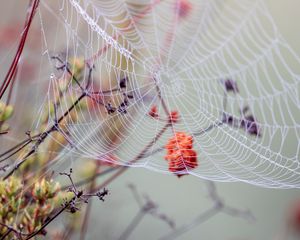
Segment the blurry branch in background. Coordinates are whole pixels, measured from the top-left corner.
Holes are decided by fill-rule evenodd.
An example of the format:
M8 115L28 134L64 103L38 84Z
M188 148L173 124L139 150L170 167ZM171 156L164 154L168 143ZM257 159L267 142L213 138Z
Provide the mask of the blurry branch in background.
M250 222L254 222L255 218L249 210L241 210L227 205L218 194L215 183L211 181L205 181L207 186L209 199L212 201L213 205L212 207L197 216L194 220L179 227L164 236L160 237L159 240L165 240L174 239L209 220L218 214L223 213L233 217L236 217L244 219Z
M124 240L128 239L131 234L137 227L147 214L161 221L166 223L170 228L174 229L175 225L174 221L172 220L166 215L160 212L157 204L147 196L142 197L138 192L134 184L129 184L129 187L137 204L139 205L139 210L135 217L132 220L124 231L119 238L119 240Z

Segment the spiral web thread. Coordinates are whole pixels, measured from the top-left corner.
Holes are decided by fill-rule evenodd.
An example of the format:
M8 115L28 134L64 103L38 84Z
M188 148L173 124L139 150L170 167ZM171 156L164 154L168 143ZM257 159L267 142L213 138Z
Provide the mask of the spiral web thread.
M180 112L180 122L174 125L173 131L183 131L193 136L195 149L198 156L199 166L193 170L187 169L187 173L206 179L221 181L241 181L260 186L279 188L300 188L299 149L300 122L299 71L300 59L280 34L264 2L260 1L241 0L226 2L214 0L189 1L191 7L187 15L180 15L177 10L179 0L126 1L120 0L103 1L89 0L64 0L55 2L43 1L38 13L44 40L43 58L49 59L42 64L50 77L46 100L44 106L53 102L53 97L59 86L59 80L64 73L55 70L56 64L51 58L54 53L63 52L62 57L65 62L72 57L84 57L87 63L94 64L91 91L103 91L117 87L120 79L128 77L126 92L133 95L126 114L116 113L108 116L104 106L92 103L87 97L82 102L88 104L88 108L78 106L73 112L79 120L67 123L62 131L70 143L63 153L56 158L61 162L70 155L74 159L78 157L97 159L104 161L113 155L109 160L121 165L127 165L160 130L164 124L151 118L147 114L152 105L157 105L162 116L163 112L156 90L155 78L168 108ZM258 122L261 132L261 137L251 136L241 129L224 124L218 125L224 109L224 87L221 81L228 78L236 80L239 88L239 94L228 94L225 112L239 119L239 109L248 106ZM164 157L165 153L163 146L174 133L171 128L148 151L145 157L130 166L144 167L165 173L170 173ZM57 109L57 115L64 113L70 105L66 95L71 95L73 103L82 91L77 85L73 84L68 89ZM118 92L103 94L104 102L111 102L114 106L118 105L122 94ZM87 70L81 85L87 83ZM42 113L40 113L35 128L39 125ZM209 131L199 134L202 130L212 127Z

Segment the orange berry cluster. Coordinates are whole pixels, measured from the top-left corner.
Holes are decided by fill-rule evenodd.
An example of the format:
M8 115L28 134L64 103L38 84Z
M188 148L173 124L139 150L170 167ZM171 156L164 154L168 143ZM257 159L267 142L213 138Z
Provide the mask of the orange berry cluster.
M187 174L186 170L195 168L198 166L197 157L197 153L192 149L193 147L193 137L184 133L185 132L176 132L174 136L169 140L167 145L165 147L167 151L167 156L166 154L165 158L169 163L169 171L174 173L175 174L179 177L180 177Z

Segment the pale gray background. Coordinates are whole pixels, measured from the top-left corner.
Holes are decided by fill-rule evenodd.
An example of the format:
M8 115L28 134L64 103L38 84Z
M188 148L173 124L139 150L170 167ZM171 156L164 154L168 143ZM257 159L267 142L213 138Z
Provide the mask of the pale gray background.
M127 183L134 183L140 191L146 193L159 204L161 210L176 220L177 226L190 221L200 213L210 206L209 202L206 197L205 187L202 181L196 177L188 176L179 180L174 176L164 175L143 169L132 169L110 185L111 194L104 204L95 202L91 218L89 239L116 239L125 228L138 209L127 187ZM249 208L258 220L254 223L250 224L244 220L220 214L204 224L197 227L177 239L213 239L248 240L252 239L261 240L274 239L280 233L286 218L287 210L295 199L300 199L300 190L291 190L269 189L261 188L241 183L217 183L218 190L229 205L243 209ZM267 4L280 31L296 52L300 54L300 31L299 18L300 0L266 0ZM168 231L166 225L148 216L132 235L131 239L156 239ZM24 7L28 1L2 1L0 11L1 27L7 22L19 17L24 18ZM1 61L7 58L1 52Z

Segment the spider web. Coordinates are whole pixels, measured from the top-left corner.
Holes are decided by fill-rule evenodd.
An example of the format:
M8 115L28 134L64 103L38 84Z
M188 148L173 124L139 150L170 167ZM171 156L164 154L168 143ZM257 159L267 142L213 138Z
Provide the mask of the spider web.
M108 115L105 107L86 98L72 111L77 119L66 122L62 130L69 143L62 154L57 157L61 161L69 156L97 159L101 161L112 161L116 164L127 165L155 136L162 128L164 124L151 118L147 114L152 105L158 105L159 114L164 114L156 89L156 83L169 110L177 110L180 114L180 121L167 131L148 151L144 157L130 166L147 168L164 173L169 173L163 147L175 131L183 131L193 136L199 164L195 170L186 169L187 173L206 179L221 181L241 181L260 186L282 188L300 187L299 150L299 116L299 70L300 60L297 55L280 34L264 1L242 0L233 1L203 0L188 1L170 0L137 1L113 0L108 1L86 0L64 0L62 1L43 1L38 13L43 37L43 53L42 58L47 60L40 64L49 77L49 85L42 109L53 102L62 77L69 73L56 70L58 64L50 57L60 52L63 61L68 61L72 57L84 57L87 63L94 65L90 91L103 91L116 88L120 79L127 77L126 94L132 94L126 114L118 112ZM257 120L261 131L261 137L251 135L239 128L235 128L227 124L218 124L223 113L229 114L236 118L240 118L240 112L247 105ZM57 115L62 115L81 94L81 89L76 83L68 87L57 110ZM224 109L224 86L220 83L225 79L233 79L238 83L239 94L229 94L226 98L226 109ZM123 94L119 92L102 93L101 100L114 106L119 104ZM189 4L186 11L180 12L178 8L181 1ZM40 111L33 129L41 124L42 111ZM85 71L81 85L87 84L89 72ZM53 119L49 119L49 125L53 124Z

